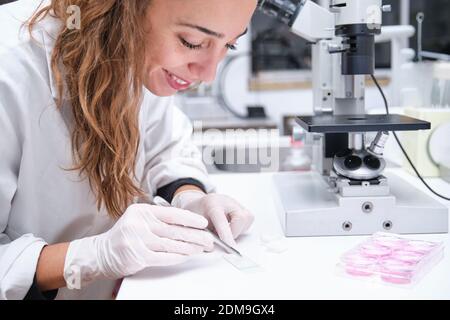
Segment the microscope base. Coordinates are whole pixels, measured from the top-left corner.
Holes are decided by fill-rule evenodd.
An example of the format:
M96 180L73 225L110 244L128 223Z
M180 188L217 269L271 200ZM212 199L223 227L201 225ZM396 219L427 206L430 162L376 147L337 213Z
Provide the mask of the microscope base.
M368 235L380 231L402 234L443 233L448 233L448 208L441 204L393 173L385 173L391 191L389 196L346 197L328 191L328 186L322 177L317 173L309 172L296 174L290 173L278 173L273 177L274 197L276 206L284 232L286 236L327 236L350 235Z

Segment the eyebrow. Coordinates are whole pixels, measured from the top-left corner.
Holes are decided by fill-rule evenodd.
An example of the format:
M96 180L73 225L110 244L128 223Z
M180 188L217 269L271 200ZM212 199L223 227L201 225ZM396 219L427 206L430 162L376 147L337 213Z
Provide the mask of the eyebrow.
M178 25L187 27L198 30L199 31L208 35L213 36L220 39L224 38L226 36L222 33L216 32L209 29L201 26L188 23L179 22ZM237 37L238 38L242 37L243 36L248 33L248 27L244 32Z

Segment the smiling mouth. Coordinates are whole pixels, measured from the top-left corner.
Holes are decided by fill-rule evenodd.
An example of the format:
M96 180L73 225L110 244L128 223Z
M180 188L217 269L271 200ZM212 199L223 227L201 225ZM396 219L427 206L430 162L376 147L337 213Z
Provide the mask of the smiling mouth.
M179 77L164 69L165 72L172 81L178 85L182 87L188 87L193 83L188 81L187 81Z

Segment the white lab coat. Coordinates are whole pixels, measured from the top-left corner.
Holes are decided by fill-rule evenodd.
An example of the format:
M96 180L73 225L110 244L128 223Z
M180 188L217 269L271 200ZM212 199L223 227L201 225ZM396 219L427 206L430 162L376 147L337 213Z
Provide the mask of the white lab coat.
M51 54L56 34L62 25L50 16L38 25L33 34L36 41L30 39L27 28L21 28L23 22L32 15L41 0L22 0L16 3L0 6L0 299L23 299L31 286L40 252L45 244L67 242L107 231L114 223L103 208L99 212L96 208L96 201L86 180L81 180L77 172L64 170L73 165L70 137L71 113L66 105L61 113L55 106L56 89L50 66ZM186 116L172 104L173 99L156 97L146 90L140 113L141 142L136 172L150 201L158 188L181 178L194 178L203 183L209 192L213 190L199 152L191 142L192 127ZM99 299L110 298L115 281L98 281L85 289L71 291L65 288L59 290L57 299Z

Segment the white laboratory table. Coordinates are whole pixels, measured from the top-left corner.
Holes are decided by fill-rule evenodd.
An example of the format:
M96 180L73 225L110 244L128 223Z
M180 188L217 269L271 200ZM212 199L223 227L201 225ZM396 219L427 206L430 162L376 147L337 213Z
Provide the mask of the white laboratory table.
M285 239L288 250L282 253L273 253L266 250L261 244L260 235L281 235L282 231L275 208L271 198L271 173L259 174L227 174L213 175L212 178L218 187L218 191L236 198L256 215L255 223L248 233L238 240L238 246L243 253L264 267L262 271L253 273L245 273L236 269L223 258L223 252L218 249L211 253L201 255L182 265L162 268L151 268L124 280L116 299L189 300L197 300L234 299L238 300L323 299L450 299L450 234L410 235L404 236L409 238L445 242L445 251L443 260L415 286L410 289L343 277L336 274L336 265L341 254L368 237L363 236L317 237L289 238ZM450 196L450 184L440 179L428 179L430 185L445 194ZM420 188L424 187L418 179L398 169L391 169ZM443 204L450 207L450 203L440 199Z

